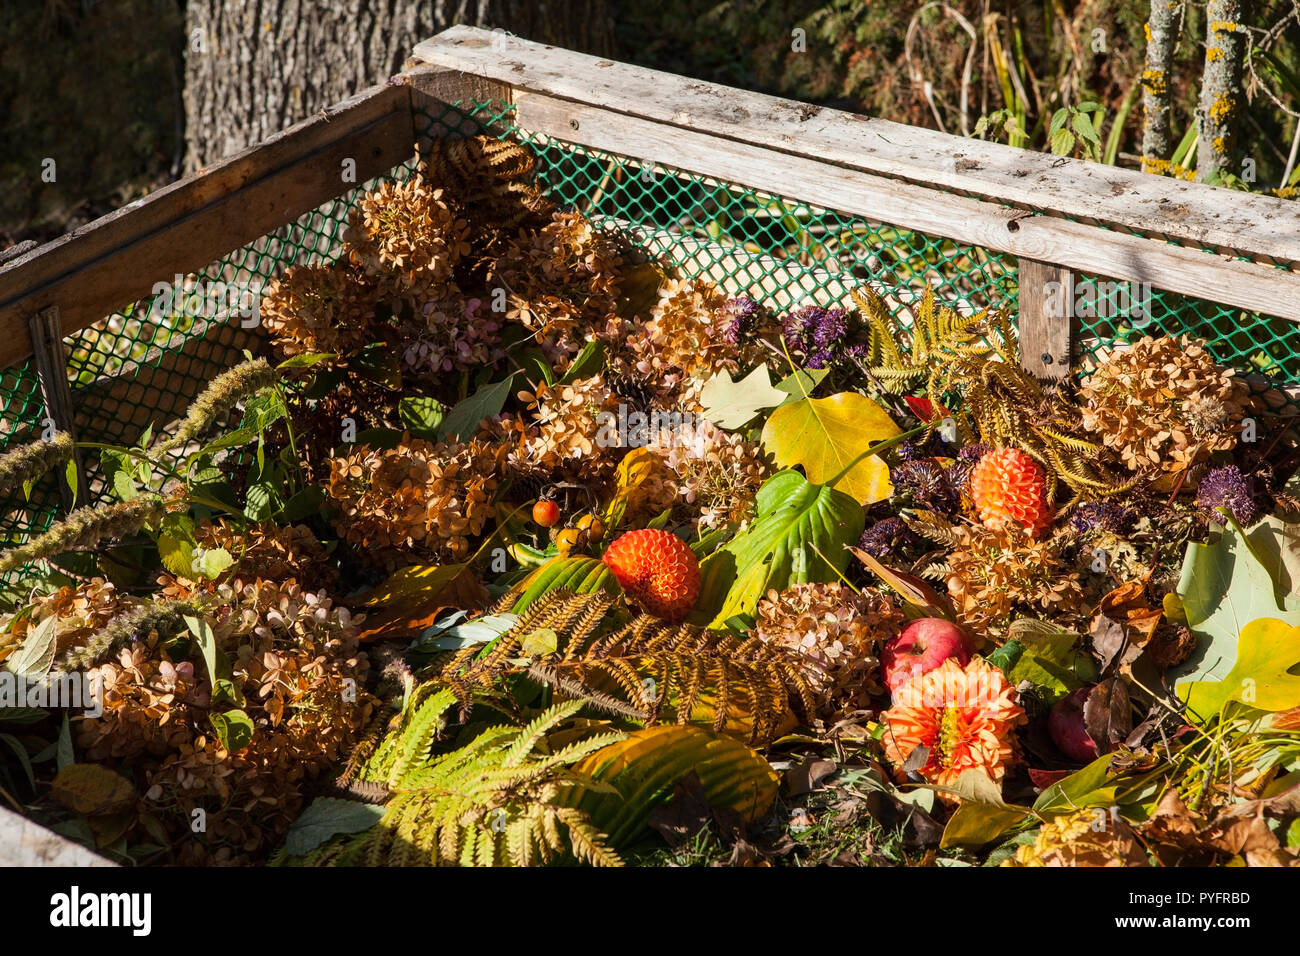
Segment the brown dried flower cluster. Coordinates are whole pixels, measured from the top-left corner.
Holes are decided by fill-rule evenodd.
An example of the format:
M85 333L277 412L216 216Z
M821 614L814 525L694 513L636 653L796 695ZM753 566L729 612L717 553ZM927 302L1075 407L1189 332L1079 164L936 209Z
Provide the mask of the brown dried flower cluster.
M1117 452L1130 471L1156 469L1173 475L1205 462L1212 453L1236 447L1243 419L1254 405L1247 383L1235 377L1233 370L1217 364L1204 347L1184 337L1144 338L1108 356L1081 388L1083 425L1105 445Z
M778 593L773 589L758 603L756 632L760 638L789 648L803 665L805 676L816 695L819 715L829 717L866 706L871 695L881 691L876 678L878 647L899 634L903 615L891 597L869 588L858 594L839 583L796 585Z
M355 354L375 339L377 331L375 320L378 292L375 283L341 259L332 265L295 265L267 284L261 299L260 314L278 355L284 358L310 353L333 353L345 358Z
M549 386L543 383L531 392L519 392L519 399L527 404L532 420L516 464L524 471L547 471L585 480L607 478L616 465L614 452L617 447L616 426L620 400L606 385L601 374L563 385Z
M308 399L297 393L290 393L287 398L295 442L306 479L313 482L325 482L329 473L329 460L335 448L342 443L342 426L346 419L351 419L359 433L367 430L395 427L400 420L397 410L397 404L403 393L399 390L359 374L347 373L317 398ZM276 422L269 431L269 440L282 446L287 440L282 422ZM240 471L229 476L237 489L244 473Z
M486 134L462 139L440 138L433 141L423 159L420 170L426 181L445 189L469 215L470 238L475 247L492 254L503 237L513 237L521 227L543 228L554 211L553 205L544 198L535 180L535 160L531 152L521 144Z
M1043 825L1033 843L1019 847L1015 855L1002 863L1003 867L1072 867L1083 866L1106 867L1144 867L1149 865L1146 854L1129 825L1121 819L1109 813L1109 807L1083 810L1052 819Z
M141 600L123 592L104 578L97 577L74 586L64 586L51 593L32 602L30 613L9 615L0 618L0 625L5 632L0 637L0 662L11 655L35 626L51 617L57 618L56 658L69 648L80 646L117 616L141 604Z
M507 319L520 324L535 334L537 343L557 363L577 353L586 338L586 330L604 327L616 313L622 258L617 241L578 213L556 212L550 223L539 231L521 230L514 242L497 258L488 273L488 285L499 285L507 289Z
M612 367L645 382L659 398L677 397L681 387L687 379L705 380L718 371L734 372L736 368L736 347L724 341L717 328L717 318L728 300L721 292L706 282L668 279L659 287L658 300L646 321L634 320L611 357Z
M442 189L433 189L418 172L402 183L388 182L364 195L353 210L344 238L351 262L369 276L376 277L383 297L421 302L440 296L459 258L469 251L467 224L445 199Z
M924 576L945 581L960 622L979 634L1000 636L1017 612L1047 617L1063 626L1083 619L1089 604L1078 572L1071 565L1064 553L1068 538L1062 534L1034 540L1026 529L1011 524L997 530L969 524L953 525L929 512L920 512L910 523L914 530L951 548L946 561L925 569Z
M218 648L231 663L231 679L244 696L243 709L255 724L251 743L233 754L222 747L210 724L211 687L199 654L173 658L165 647L143 642L121 649L118 659L87 672L104 678L104 714L78 722L76 739L85 759L135 770L144 790L144 811L173 840L179 864L244 864L265 858L303 808L308 786L346 754L370 719L375 701L361 688L369 663L359 648L348 613L323 596L304 592L291 581L220 587L209 617ZM206 813L206 831L193 833L191 813L198 808Z
M198 545L207 550L223 548L234 558L234 564L215 581L191 582L165 578L162 593L167 598L184 599L196 591L214 591L220 583L238 580L246 582L262 581L277 582L294 578L302 589L311 592L332 589L338 580L338 571L328 562L325 548L310 529L303 525L282 526L270 521L259 523L242 530L224 521L216 523L204 519L195 529L195 539Z
M341 535L367 558L391 567L408 561L412 552L434 559L462 559L470 554L469 536L480 534L492 511L492 498L498 486L507 448L475 440L465 444L450 442L433 443L406 435L395 448L384 450L361 446L349 455L331 458L327 500L338 511L333 523Z
M703 529L719 528L729 523L743 525L753 516L756 492L771 471L759 443L746 441L742 435L725 431L702 419L698 426L677 434L661 429L648 446L661 457L674 476L683 501L691 506Z

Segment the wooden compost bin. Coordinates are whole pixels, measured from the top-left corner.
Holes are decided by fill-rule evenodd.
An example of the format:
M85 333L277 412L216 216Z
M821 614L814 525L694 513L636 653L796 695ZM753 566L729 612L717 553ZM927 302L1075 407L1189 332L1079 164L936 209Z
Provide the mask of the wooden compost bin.
M473 131L475 123L428 123L470 104L497 103L487 131L524 133L529 141L626 159L725 188L735 187L1015 260L1023 363L1045 379L1075 372L1091 350L1069 314L1054 314L1051 291L1079 274L1150 285L1154 289L1260 315L1290 332L1300 320L1300 204L988 143L711 84L517 39L504 32L457 26L419 44L406 71L256 145L38 248L16 251L0 269L0 369L21 367L39 383L39 408L0 420L0 442L28 441L47 420L74 433L102 433L110 424L121 442L175 418L214 373L260 345L259 329L230 316L202 316L162 344L137 349L99 375L68 365L78 335L113 336L111 317L151 299L155 284L210 269L239 281L227 258L236 249L274 257L275 266L338 255L338 235L290 249L283 230L409 163L420 138ZM802 264L683 233L668 223L614 222L656 256L690 256L702 275L734 294L750 293L782 309L809 298L838 301L865 277L842 262ZM877 287L904 316L920 290L881 281ZM81 502L97 491L92 463L83 460Z

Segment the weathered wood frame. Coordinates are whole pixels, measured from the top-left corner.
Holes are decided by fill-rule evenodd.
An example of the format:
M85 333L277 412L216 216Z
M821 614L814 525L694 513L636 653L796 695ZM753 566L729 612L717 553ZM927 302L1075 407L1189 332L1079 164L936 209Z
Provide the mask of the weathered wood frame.
M1039 154L736 90L524 41L500 32L458 26L418 45L409 70L259 144L45 245L0 260L0 369L36 357L50 413L59 425L71 425L66 377L58 382L55 343L147 295L157 282L195 271L352 189L340 174L343 159L355 161L356 183L383 174L408 159L417 136L416 111L432 113L463 100L497 100L513 104L521 129L656 163L1019 257L1020 327L1026 366L1049 378L1067 374L1071 364L1069 319L1046 309L1048 282L1063 282L1072 270L1132 281L1300 322L1300 204ZM51 844L38 852L22 841L15 858L28 863L52 859L86 865L93 857L42 830L30 840ZM26 822L0 812L0 832L18 832ZM128 405L134 386L126 374L112 389Z
M345 159L355 162L355 183L382 174L410 158L420 110L434 114L459 101L492 99L513 105L520 129L802 201L1018 257L1024 364L1043 377L1066 376L1072 364L1070 320L1048 309L1047 282L1061 281L1073 270L1152 286L1300 322L1300 204L976 141L711 84L520 40L500 32L458 26L418 45L407 71L255 146L45 245L19 254L0 267L0 368L32 357L34 317L57 307L62 336L70 335L150 293L155 283L197 270L353 188L341 173Z

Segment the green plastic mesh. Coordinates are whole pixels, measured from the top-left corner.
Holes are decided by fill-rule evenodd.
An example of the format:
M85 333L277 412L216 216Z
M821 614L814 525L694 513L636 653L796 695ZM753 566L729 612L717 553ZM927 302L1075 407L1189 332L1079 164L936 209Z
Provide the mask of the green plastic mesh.
M582 212L603 228L619 231L660 259L671 261L683 277L709 279L733 294L746 293L779 312L805 302L848 302L847 289L868 280L903 319L927 286L957 309L1016 308L1017 263L1014 257L764 193L638 159L596 151L517 129L512 108L500 102L463 103L441 115L418 114L422 138L483 131L517 138L535 151L541 179L555 202ZM68 372L78 412L79 437L83 442L131 443L150 422L157 429L179 416L208 379L239 359L240 349L257 349L257 331L239 314L166 315L152 296L69 338ZM1186 333L1206 340L1216 358L1281 384L1300 383L1300 324L1152 289L1147 322L1134 319L1127 285L1079 275L1074 293L1092 304L1095 315L1080 315L1081 373L1106 349L1139 334ZM262 284L291 264L333 260L340 253L341 235L351 208L372 180L182 280L184 288L203 291L224 282L227 303L246 292L254 295ZM7 370L0 379L0 445L37 436L45 413L37 377L30 363ZM13 542L45 529L57 513L58 491L52 480L34 489L30 503L13 496L0 520L0 535ZM95 454L85 460L94 496L99 489ZM415 167L414 157L388 175L401 179Z

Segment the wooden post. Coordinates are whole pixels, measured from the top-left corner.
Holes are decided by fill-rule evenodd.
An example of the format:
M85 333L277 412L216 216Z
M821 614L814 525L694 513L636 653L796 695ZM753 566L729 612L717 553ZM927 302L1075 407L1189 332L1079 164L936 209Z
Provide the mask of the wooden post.
M1022 257L1019 261L1019 311L1018 328L1021 365L1038 378L1052 380L1064 379L1070 374L1072 361L1071 337L1072 285L1070 271L1060 266Z
M50 306L32 315L29 320L29 329L34 348L33 359L42 389L47 419L58 430L66 432L76 441L76 433L73 400L68 382L66 358L63 347L61 325L58 306ZM79 450L74 450L72 459L76 468L77 484L75 497L63 475L55 476L65 510L72 510L75 503L88 504L88 488Z

